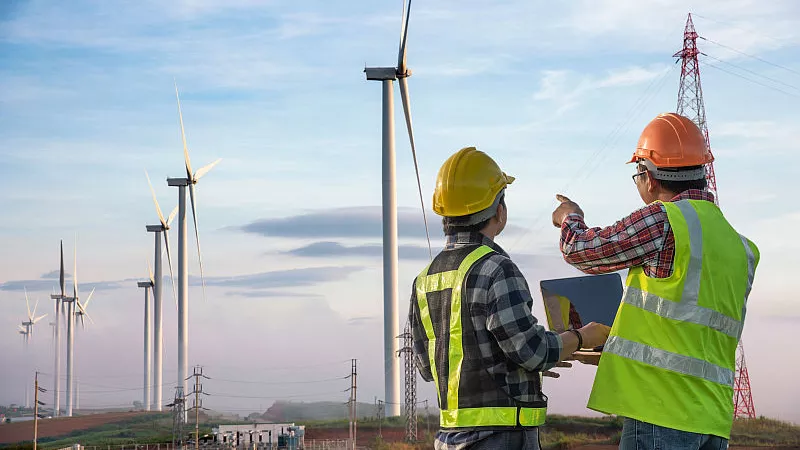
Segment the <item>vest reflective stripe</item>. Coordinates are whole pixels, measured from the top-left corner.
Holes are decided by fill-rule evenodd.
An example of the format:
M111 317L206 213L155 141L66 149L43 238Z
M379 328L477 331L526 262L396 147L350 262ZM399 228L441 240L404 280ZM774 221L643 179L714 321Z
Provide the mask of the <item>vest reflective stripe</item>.
M428 293L451 289L450 303L448 357L447 392L446 403L449 408L440 412L440 425L444 428L464 428L493 426L512 427L520 425L525 426L537 426L544 423L546 408L491 407L469 408L458 408L459 400L458 394L463 360L462 293L464 281L471 267L480 259L493 251L490 247L482 245L470 253L459 265L457 270L428 275L430 266L426 267L417 278L416 287L416 295L422 324L428 339L428 355L432 375L437 389L437 396L441 397L435 353L436 338L427 300ZM439 398L440 406L443 399Z
M680 373L697 377L716 383L726 385L732 385L734 377L733 371L700 359L674 353L622 338L618 336L610 336L604 348L604 351L647 364Z
M746 250L747 257L748 261L748 279L745 294L744 302L742 312L742 321L743 323L746 315L747 302L752 286L754 278L755 268L755 256L750 244L749 240L744 236L740 234L740 237ZM740 338L741 332L739 336Z
M519 417L519 425L531 427L540 425L545 423L546 415L546 408L527 408L505 407L483 407L479 408L472 408L441 410L441 423L459 423L458 427L495 426L515 426Z
M687 226L689 235L690 257L684 284L683 293L681 299L681 303L689 305L697 305L699 293L702 269L702 230L698 215L696 211L687 200L682 200L674 203L682 213Z
M624 298L625 303L645 310L665 318L683 322L693 323L703 325L738 339L742 330L742 322L711 309L686 303L668 300L651 293L646 292L638 288L628 286L625 291Z
M622 301L599 364L588 406L600 412L628 417L665 427L697 433L729 437L733 418L733 389L736 345L742 332L747 301L758 260L757 248L733 229L716 206L711 202L683 200L664 204L675 241L674 273L666 278L650 278L640 266L630 270Z

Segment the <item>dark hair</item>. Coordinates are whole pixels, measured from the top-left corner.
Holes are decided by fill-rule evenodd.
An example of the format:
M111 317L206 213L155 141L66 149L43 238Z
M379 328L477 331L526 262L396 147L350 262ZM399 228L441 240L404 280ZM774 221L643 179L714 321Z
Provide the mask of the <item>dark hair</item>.
M656 180L664 189L677 195L689 189L703 190L707 188L707 182L705 176L702 179L685 181ZM676 172L696 170L701 168L703 166L690 166L692 167L672 168L659 168L658 170L663 172L667 171ZM640 170L647 170L645 166L640 166Z
M462 232L479 232L488 225L491 220L491 217L481 222L471 225L459 225L452 223L458 221L458 219L463 219L468 216L455 217L457 218L443 217L442 219L443 231L445 235L450 235ZM506 208L504 196L500 200L499 204Z

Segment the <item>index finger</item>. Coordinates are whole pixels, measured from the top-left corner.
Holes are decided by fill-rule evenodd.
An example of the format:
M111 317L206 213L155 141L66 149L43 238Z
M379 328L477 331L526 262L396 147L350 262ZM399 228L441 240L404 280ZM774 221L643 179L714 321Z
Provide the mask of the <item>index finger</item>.
M566 202L571 202L571 200L567 197L561 194L556 194L556 199L561 202L563 203Z

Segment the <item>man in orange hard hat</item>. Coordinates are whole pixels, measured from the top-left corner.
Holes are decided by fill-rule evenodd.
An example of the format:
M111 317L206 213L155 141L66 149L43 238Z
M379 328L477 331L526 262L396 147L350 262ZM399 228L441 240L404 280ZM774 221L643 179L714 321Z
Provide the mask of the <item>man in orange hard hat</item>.
M689 450L726 448L733 420L733 388L736 350L744 322L747 302L759 257L758 248L729 224L706 189L705 168L713 159L701 130L688 118L672 113L658 115L644 129L630 163L637 164L633 180L646 206L606 228L588 228L579 205L560 195L561 203L553 213L553 224L561 229L560 247L566 262L587 273L598 274L629 269L622 301L601 357L588 405L591 409L625 418L620 444L622 450L678 449Z
M610 327L595 323L559 334L546 331L532 314L532 297L524 277L516 265L494 240L504 229L508 217L504 199L506 187L515 180L503 172L491 157L473 147L466 147L449 157L439 171L433 198L433 209L442 219L446 242L445 247L413 282L409 318L411 324L415 362L424 380L435 382L437 388L441 430L437 433L435 448L448 450L473 449L539 449L538 426L544 423L547 401L541 386L541 375L578 349L601 345L606 339Z

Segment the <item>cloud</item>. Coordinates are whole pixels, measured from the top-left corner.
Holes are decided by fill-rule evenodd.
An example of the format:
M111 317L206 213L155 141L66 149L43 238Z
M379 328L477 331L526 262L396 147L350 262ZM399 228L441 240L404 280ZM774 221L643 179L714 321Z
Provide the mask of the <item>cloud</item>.
M205 282L206 286L213 286L260 289L282 287L300 287L311 286L325 282L338 281L347 278L350 274L360 271L364 267L346 266L330 266L328 267L319 267L292 269L225 277L206 277ZM189 281L192 286L201 286L201 281L199 277L191 276Z
M30 292L52 291L57 288L58 283L57 279L36 279L32 280L20 280L6 281L0 285L0 290L5 291L17 291L21 292L26 289ZM117 289L123 287L123 281L106 281L81 283L79 286L84 296L93 289L100 291ZM72 293L71 282L67 289L68 293Z
M270 237L311 238L359 238L382 237L382 216L380 207L352 207L318 211L300 215L281 218L274 218L257 220L241 227L242 231ZM408 208L399 208L398 213L398 234L402 237L410 237L425 238L425 229L421 214Z
M354 317L347 320L347 324L351 326L358 326L367 324L373 322L378 321L380 318L376 316L363 316L361 317Z
M578 105L582 97L602 89L626 87L642 84L653 80L666 74L670 67L662 64L658 64L648 67L634 66L607 71L605 75L596 77L588 76L579 76L571 70L546 70L542 72L539 90L534 93L533 98L538 101L552 101L559 105L556 111L556 115L560 115Z
M319 299L324 298L319 295L285 291L259 290L254 290L252 291L231 291L224 294L227 296L234 297L257 298L283 298L312 299Z
M334 257L344 257L348 256L377 258L383 256L383 249L382 245L376 244L372 244L352 246L346 246L336 242L326 241L321 241L287 251L282 253L294 256L323 258ZM411 245L399 245L398 250L400 259L423 260L428 259L430 254L427 247Z
M53 279L58 280L60 275L60 271L58 270L53 270L55 271L48 272L44 274L42 274L40 278L43 279L51 280ZM65 279L69 279L72 275L69 273L65 271Z

